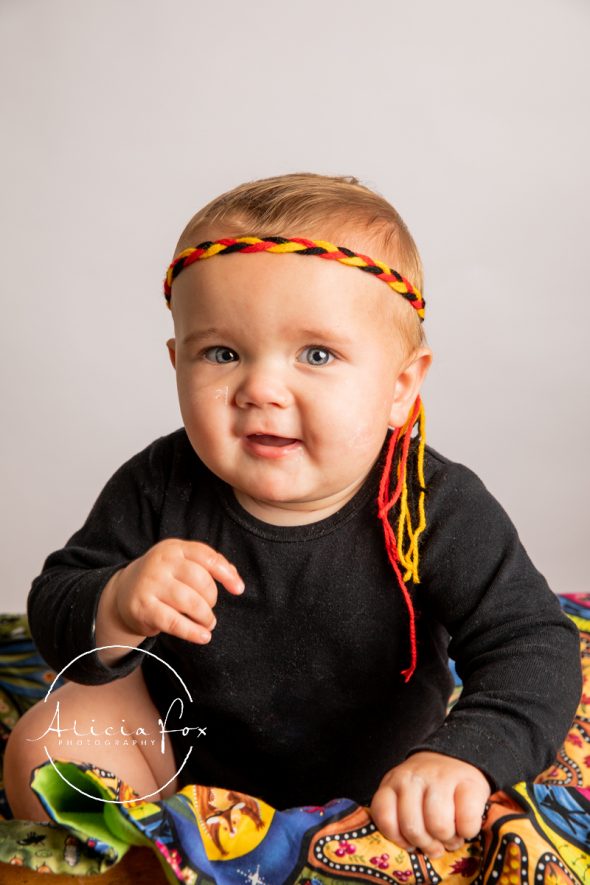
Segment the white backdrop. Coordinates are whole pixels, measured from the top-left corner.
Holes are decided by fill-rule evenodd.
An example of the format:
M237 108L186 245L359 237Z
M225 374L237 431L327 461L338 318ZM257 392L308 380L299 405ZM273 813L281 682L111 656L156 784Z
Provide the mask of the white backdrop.
M4 0L0 4L2 321L1 374L2 611L24 611L28 589L46 557L80 527L103 485L121 463L152 440L181 426L174 376L164 344L173 327L160 287L178 235L189 217L209 199L243 181L296 170L356 175L393 202L410 227L425 261L426 332L435 357L423 391L429 445L474 469L510 514L532 559L557 592L590 590L586 569L589 413L587 238L589 223L590 6L586 0L499 0L482 4L468 0L375 0L293 4L140 0Z

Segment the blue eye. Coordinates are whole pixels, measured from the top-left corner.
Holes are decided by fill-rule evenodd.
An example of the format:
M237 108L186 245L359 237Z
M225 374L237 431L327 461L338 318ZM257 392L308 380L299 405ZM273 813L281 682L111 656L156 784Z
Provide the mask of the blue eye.
M207 361L212 361L221 364L232 362L231 355L230 358L226 358L226 354L237 356L236 352L226 346L216 345L208 348L203 351L203 357L208 360L207 354L212 351L216 352L214 359ZM222 354L222 358L217 358Z
M303 352L309 351L313 355L313 359L307 360L308 364L321 366L329 364L327 358L335 356L328 350L320 346L310 346L305 348Z

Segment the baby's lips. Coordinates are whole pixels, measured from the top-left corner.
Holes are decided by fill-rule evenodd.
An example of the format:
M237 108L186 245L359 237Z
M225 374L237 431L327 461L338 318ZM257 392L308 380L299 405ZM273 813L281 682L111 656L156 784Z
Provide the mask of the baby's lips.
M299 441L295 438L285 437L268 434L251 434L248 438L263 445L278 446L285 446Z

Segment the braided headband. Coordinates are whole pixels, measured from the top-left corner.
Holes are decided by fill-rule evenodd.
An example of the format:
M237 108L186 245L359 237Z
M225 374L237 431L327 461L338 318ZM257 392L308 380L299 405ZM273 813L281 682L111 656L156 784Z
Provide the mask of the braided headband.
M266 252L278 254L292 253L302 255L313 255L326 259L336 260L344 264L357 267L384 281L387 285L407 299L417 311L421 321L423 321L425 303L420 293L407 279L384 263L370 258L363 254L354 252L342 246L337 246L327 241L294 237L288 238L273 236L262 238L251 236L244 236L236 238L224 238L213 241L205 241L196 246L183 250L169 266L164 282L164 292L169 309L173 281L183 269L198 260L207 258L220 254Z
M411 579L414 584L420 583L418 572L418 538L426 526L424 506L425 485L424 474L425 424L424 410L421 398L417 396L403 427L394 429L391 435L380 481L378 497L378 515L383 527L386 550L409 614L409 634L411 654L410 666L401 672L407 683L417 667L417 649L414 608L410 594L405 582ZM164 282L164 292L169 310L173 281L183 269L198 260L235 252L246 254L266 251L277 254L295 253L301 255L312 255L335 260L371 273L409 301L423 322L425 303L420 293L400 274L383 263L326 241L297 238L243 236L202 242L198 246L185 249L169 265ZM416 475L419 492L418 501L412 496L413 518L408 499L407 464L412 430L418 422L418 452L416 462ZM397 539L387 514L399 500L399 511L397 523ZM396 475L396 488L390 493L392 475ZM419 523L414 529L411 521ZM405 569L403 576L399 565Z

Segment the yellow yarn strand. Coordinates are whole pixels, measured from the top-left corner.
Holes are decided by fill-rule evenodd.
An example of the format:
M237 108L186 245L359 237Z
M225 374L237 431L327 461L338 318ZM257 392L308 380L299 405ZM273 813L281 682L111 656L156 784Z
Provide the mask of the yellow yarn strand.
M421 402L419 413L419 443L417 463L417 470L420 486L420 491L418 504L419 522L417 529L413 530L410 510L408 505L407 482L407 476L404 474L400 506L400 513L397 529L397 543L400 562L405 568L404 581L411 579L416 584L420 583L419 572L419 556L418 539L426 526L424 499L425 485L424 474L425 434L425 417L423 405ZM409 548L404 552L403 545L406 530L410 543ZM401 465L398 463L398 480ZM406 422L403 429L409 429Z

